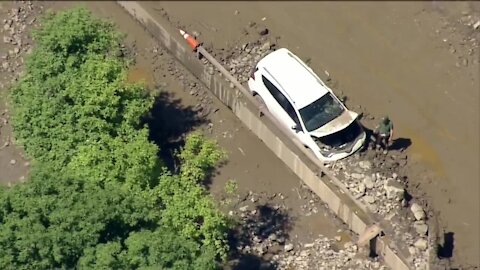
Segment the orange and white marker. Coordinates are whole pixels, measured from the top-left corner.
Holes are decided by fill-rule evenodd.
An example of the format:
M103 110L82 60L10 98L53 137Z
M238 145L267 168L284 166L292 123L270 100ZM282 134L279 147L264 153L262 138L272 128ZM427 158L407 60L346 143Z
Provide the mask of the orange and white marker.
M179 30L180 34L182 35L187 42L190 47L195 51L200 44L198 43L196 39L184 31L180 29Z

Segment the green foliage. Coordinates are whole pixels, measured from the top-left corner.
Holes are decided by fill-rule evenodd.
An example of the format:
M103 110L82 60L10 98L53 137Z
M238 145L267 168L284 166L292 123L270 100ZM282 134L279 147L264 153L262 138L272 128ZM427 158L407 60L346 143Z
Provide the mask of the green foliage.
M238 188L238 184L237 183L234 179L229 179L225 185L225 192L230 195L234 195Z
M159 218L159 213L154 205L140 194L132 196L131 192L123 191L115 182L103 187L68 176L55 174L46 165L34 172L28 184L16 186L10 190L2 192L0 200L2 212L0 217L2 224L0 232L0 269L50 269L55 267L70 268L75 266L77 261L82 255L85 247L94 246L99 242L125 238L125 233L143 224L155 223Z
M205 179L209 172L209 169L213 167L218 162L225 158L225 153L219 150L215 142L211 140L206 140L200 133L192 133L186 140L186 142L183 151L178 155L182 163L182 167L179 174L184 178L190 179L193 182L197 183Z
M215 269L220 258L225 260L227 252L226 232L231 223L217 208L214 201L201 184L209 175L214 166L226 156L214 142L196 133L188 136L184 147L178 155L181 168L178 176L168 172L157 157L158 147L148 140L149 129L139 121L152 107L154 98L139 84L127 84L125 80L128 64L118 53L122 35L115 30L113 24L95 18L86 10L80 8L54 14L49 12L43 21L43 27L34 33L37 46L27 61L26 74L10 92L14 108L13 123L18 141L23 144L27 153L37 161L28 182L6 189L0 188L0 269Z
M42 21L42 28L32 33L37 45L38 52L49 52L60 58L58 62L63 64L72 65L83 63L86 57L90 54L105 55L113 51L119 50L119 45L123 35L115 30L115 25L110 22L94 18L90 12L84 8L78 8L68 11L56 13L52 12L48 12Z
M180 232L182 236L200 241L205 245L209 247L213 247L222 258L226 258L227 247L226 242L226 235L229 223L223 214L218 210L212 197L208 195L204 187L197 184L208 175L208 171L225 155L212 140L208 140L198 133L194 133L187 137L185 145L179 156L182 162L179 175L173 175L165 174L161 176L159 185L157 189L158 195L162 199L165 208L162 214L162 226L166 228L171 228Z

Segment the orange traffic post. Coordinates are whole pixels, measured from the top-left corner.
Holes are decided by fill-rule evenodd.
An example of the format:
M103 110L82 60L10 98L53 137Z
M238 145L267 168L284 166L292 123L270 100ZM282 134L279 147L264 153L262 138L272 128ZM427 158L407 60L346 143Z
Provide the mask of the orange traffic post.
M180 34L182 35L187 42L190 47L195 51L200 44L198 43L196 39L184 31L180 29L179 30Z

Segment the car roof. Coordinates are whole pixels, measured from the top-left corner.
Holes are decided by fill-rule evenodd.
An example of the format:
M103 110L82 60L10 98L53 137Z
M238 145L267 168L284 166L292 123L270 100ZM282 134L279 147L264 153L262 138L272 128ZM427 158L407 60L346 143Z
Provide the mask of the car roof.
M328 90L317 76L296 56L286 48L281 48L269 54L258 62L257 67L265 69L267 72L276 82L290 98L298 109L303 108L324 95L329 92Z

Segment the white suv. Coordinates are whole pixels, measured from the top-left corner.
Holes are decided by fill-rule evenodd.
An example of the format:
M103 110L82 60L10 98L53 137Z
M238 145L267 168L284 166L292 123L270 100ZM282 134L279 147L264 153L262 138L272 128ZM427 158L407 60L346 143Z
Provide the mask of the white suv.
M270 53L258 62L251 75L248 84L253 96L260 97L259 99L279 122L284 125L307 147L322 161L334 161L349 156L363 146L366 136L365 131L357 119L358 114L349 110L305 63L287 49L283 48Z

